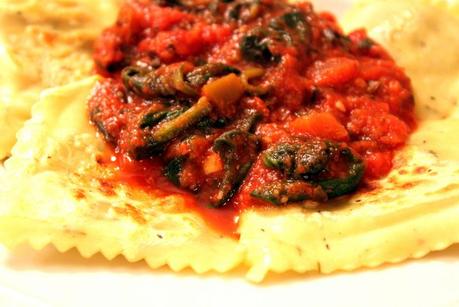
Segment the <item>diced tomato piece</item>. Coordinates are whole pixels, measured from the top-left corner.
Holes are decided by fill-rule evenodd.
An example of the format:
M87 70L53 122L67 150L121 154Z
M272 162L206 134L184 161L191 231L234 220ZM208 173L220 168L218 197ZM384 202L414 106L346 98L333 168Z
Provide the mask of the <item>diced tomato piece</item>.
M332 58L325 61L319 61L314 64L309 72L309 75L317 86L329 86L331 87L343 85L357 77L359 73L359 61L343 57L339 57L337 58Z
M300 117L292 121L289 125L290 130L295 134L304 135L308 135L325 139L333 140L338 141L348 141L349 137L348 133L344 126L330 113L312 113L311 115L305 116Z
M364 159L366 166L366 170L365 177L369 179L373 179L380 178L387 175L390 171L392 167L393 156L392 152L376 152L365 155Z
M205 174L207 175L215 173L222 171L223 167L223 163L220 157L217 153L213 152L212 151L205 159L203 163L203 169Z
M410 133L410 129L406 123L392 114L382 113L376 113L371 110L365 109L357 109L351 112L351 119L347 126L349 132L355 136L373 140L390 148L394 148L405 143Z
M270 124L262 124L258 125L256 131L256 135L261 137L264 144L268 146L276 143L282 139L287 137L289 136L289 132L287 130L283 129L281 125L272 123L268 123Z

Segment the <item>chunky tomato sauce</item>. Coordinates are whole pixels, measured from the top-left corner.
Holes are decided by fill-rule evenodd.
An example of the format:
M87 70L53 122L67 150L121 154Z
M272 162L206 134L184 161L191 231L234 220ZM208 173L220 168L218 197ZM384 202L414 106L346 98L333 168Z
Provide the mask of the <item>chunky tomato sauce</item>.
M307 201L322 202L354 192L362 183L383 177L391 170L394 152L404 145L415 125L413 111L413 96L409 79L382 47L371 40L362 29L345 35L331 14L314 12L312 5L306 2L295 4L272 0L147 0L129 0L122 6L117 23L103 32L96 44L94 56L98 73L104 77L89 102L91 120L117 153L121 180L166 194L183 194L191 208L198 209L217 224L232 224L234 213L247 207L271 204L282 205Z

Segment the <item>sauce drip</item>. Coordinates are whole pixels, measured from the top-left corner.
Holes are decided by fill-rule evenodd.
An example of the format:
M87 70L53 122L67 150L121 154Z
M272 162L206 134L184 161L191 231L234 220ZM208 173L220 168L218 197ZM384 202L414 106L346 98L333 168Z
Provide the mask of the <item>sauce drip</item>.
M191 193L183 190L177 187L163 176L162 171L162 162L158 159L152 159L140 161L136 161L127 156L110 151L106 153L105 157L99 159L99 164L113 169L113 175L109 178L110 182L125 184L131 187L138 188L156 197L163 197L172 196L182 198L187 209L197 213L207 222L209 226L223 234L234 238L238 238L237 228L240 214L240 209L235 205L229 205L219 209L200 205L198 199Z

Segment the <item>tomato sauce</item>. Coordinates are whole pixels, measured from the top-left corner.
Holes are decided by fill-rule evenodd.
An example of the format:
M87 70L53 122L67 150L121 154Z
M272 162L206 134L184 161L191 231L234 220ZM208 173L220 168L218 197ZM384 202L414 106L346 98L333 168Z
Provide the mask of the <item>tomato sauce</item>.
M134 161L127 156L119 153L110 152L105 159L104 165L115 170L115 176L110 180L116 182L123 182L130 186L139 188L153 194L158 197L164 197L172 195L182 199L187 209L198 213L213 228L224 234L237 238L238 234L236 232L239 219L240 209L233 205L229 205L219 209L209 207L200 205L199 200L193 194L178 188L163 176L161 161L157 159L152 159L140 161Z
M114 149L118 158L119 180L164 195L181 195L192 210L197 210L212 224L227 233L235 229L238 211L251 206L282 205L304 200L323 201L353 192L362 184L386 176L391 169L394 152L402 147L415 127L413 95L410 80L381 46L369 38L363 29L345 35L331 14L314 12L312 5L306 2L295 4L272 0L232 1L200 0L193 1L151 0L129 0L123 4L116 24L105 30L97 41L94 56L97 72L104 77L88 103L91 120Z

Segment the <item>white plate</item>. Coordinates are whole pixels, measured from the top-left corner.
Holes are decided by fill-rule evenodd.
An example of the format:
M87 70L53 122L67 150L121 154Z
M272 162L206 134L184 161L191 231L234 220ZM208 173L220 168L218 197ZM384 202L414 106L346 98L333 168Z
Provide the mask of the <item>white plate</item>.
M0 306L64 306L68 307L87 306L131 306L140 307L147 306L170 307L174 306L213 307L261 306L266 307L282 306L295 307L303 306L396 307L450 307L459 306L459 244L445 251L434 253L421 260L414 260L396 265L387 265L377 269L364 269L350 273L339 273L331 275L295 275L269 276L266 282L261 286L248 283L243 278L243 273L237 271L226 275L210 274L199 276L190 271L175 274L167 269L152 270L143 262L132 264L120 257L111 262L98 255L88 260L81 258L77 251L73 250L64 254L59 253L52 248L48 248L41 252L36 252L26 247L21 247L12 254L0 248Z
M376 307L380 306L421 307L450 307L459 306L459 244L441 252L436 252L423 259L410 261L396 265L387 265L376 269L322 276L314 274L308 275L295 275L269 276L267 282L260 286L247 283L243 278L243 272L237 271L226 275L210 274L199 276L190 271L179 273L173 273L167 269L150 270L145 263L130 264L120 257L110 262L98 255L90 259L84 259L74 250L64 254L60 254L50 247L39 253L24 246L11 253L0 247L0 306L108 306L112 307L123 306L156 306L160 307L179 306L214 307L263 306L263 307L280 306L294 307L299 306L323 306ZM317 8L322 9L327 8L339 13L349 6L349 1L317 0Z

